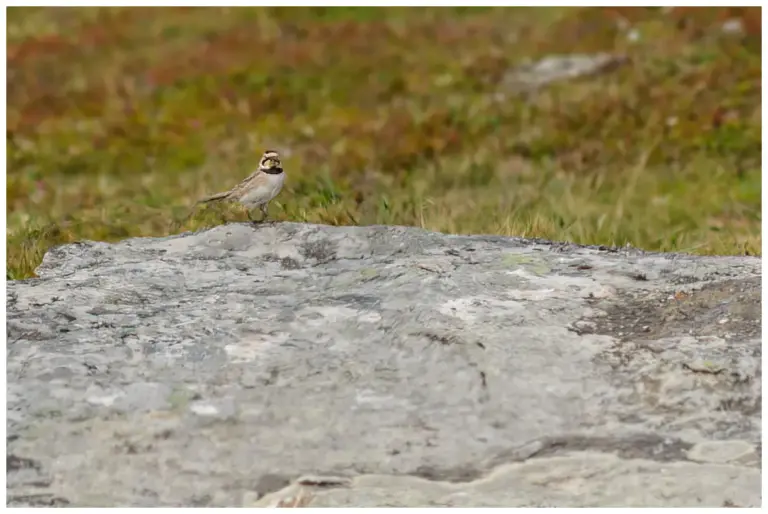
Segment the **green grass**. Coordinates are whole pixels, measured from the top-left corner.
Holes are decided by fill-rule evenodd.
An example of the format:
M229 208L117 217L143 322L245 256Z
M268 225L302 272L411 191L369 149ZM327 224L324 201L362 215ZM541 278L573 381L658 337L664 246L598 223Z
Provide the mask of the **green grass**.
M719 30L721 9L701 9L673 15L654 8L621 10L642 37L634 42L618 27L614 10L578 8L386 9L364 8L8 8L7 204L7 277L29 278L50 246L82 239L113 241L132 236L161 236L247 218L235 204L202 209L185 222L188 209L197 198L235 184L253 169L265 147L281 150L288 177L286 188L269 209L274 219L331 224L400 224L450 232L533 236L559 240L707 254L760 254L761 34L725 35ZM504 74L526 60L559 53L600 51L627 54L631 63L610 73L552 84L534 93L519 94L504 86ZM749 20L760 19L759 10L745 13Z

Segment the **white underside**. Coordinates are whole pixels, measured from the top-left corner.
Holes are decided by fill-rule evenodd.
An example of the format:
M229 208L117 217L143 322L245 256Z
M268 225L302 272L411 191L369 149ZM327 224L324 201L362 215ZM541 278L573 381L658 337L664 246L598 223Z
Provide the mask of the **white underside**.
M268 204L281 190L283 186L285 178L285 173L275 174L265 174L261 175L266 178L262 184L245 195L241 198L240 203L250 209L262 206Z

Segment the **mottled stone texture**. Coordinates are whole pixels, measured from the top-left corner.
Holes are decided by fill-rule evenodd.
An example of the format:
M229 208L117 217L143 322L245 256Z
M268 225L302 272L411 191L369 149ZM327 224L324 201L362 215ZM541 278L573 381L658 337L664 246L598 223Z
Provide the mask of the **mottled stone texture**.
M47 253L35 279L7 283L8 504L91 506L268 506L298 495L311 506L760 506L761 351L760 338L760 259L666 255L502 237L444 235L403 227L333 227L287 223L235 224L160 239L131 239L115 244L87 242L56 247Z

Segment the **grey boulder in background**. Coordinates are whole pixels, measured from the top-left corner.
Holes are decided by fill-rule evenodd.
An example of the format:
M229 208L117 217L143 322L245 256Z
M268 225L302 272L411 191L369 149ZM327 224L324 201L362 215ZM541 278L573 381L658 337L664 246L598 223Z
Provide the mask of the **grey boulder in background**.
M314 506L760 506L761 417L760 259L653 254L513 238L445 235L401 227L335 227L285 223L260 225L234 224L171 237L132 239L115 244L86 242L50 249L37 273L41 278L7 283L7 505L132 506L267 506L294 501Z

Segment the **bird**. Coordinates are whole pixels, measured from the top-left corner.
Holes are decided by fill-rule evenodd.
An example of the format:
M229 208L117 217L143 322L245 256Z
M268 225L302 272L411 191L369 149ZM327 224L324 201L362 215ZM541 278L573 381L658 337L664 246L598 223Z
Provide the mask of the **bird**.
M251 210L258 207L263 215L259 222L266 220L268 216L268 203L279 194L284 184L286 175L282 167L280 157L277 151L267 149L262 156L258 169L251 174L230 190L208 196L198 201L195 205L220 201L235 201L246 207L249 220L256 222L251 215Z

